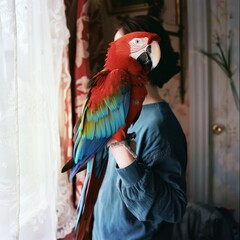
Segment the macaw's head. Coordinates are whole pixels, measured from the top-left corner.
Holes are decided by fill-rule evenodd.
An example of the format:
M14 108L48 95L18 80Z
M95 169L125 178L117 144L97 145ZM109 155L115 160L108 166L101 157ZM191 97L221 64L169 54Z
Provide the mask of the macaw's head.
M158 42L160 41L160 37L156 34L147 32L133 32L122 36L116 40L111 43L107 53L107 57L105 63L105 68L111 70L119 68L128 70L133 74L137 74L141 73L142 69L146 66L150 67L152 70L157 65L160 60L161 53L160 52L160 48Z

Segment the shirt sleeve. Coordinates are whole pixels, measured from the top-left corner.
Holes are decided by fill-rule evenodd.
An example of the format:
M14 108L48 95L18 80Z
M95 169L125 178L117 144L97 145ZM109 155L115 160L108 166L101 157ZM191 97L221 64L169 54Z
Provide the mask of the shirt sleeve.
M130 165L125 168L117 169L119 177L118 179L117 186L123 200L126 206L133 215L140 221L152 221L157 224L163 221L172 222L176 222L180 220L184 214L187 202L186 195L185 166L186 156L180 154L176 154L173 147L165 140L161 145L161 146L154 150L143 159L137 159Z

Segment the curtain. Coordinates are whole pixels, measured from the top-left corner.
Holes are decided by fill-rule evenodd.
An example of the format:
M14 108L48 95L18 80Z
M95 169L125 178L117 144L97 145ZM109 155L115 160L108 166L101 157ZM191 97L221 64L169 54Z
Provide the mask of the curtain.
M62 65L62 71L60 87L60 93L59 104L60 108L59 110L60 136L61 158L61 168L68 161L72 158L72 119L71 98L72 100L71 91L71 79L69 71L68 47L65 47L63 54ZM58 185L57 208L58 223L57 228L57 239L64 239L68 235L69 240L71 236L67 234L72 232L76 219L76 214L73 201L72 194L72 183L68 179L68 173L60 174L59 172Z
M72 116L68 115L72 120L72 125L74 126L81 114L83 104L86 98L88 92L87 85L90 76L89 71L89 26L88 5L89 5L87 0L65 0L66 8L66 15L68 27L70 31L69 53L70 71L71 76L72 80L71 84L72 104ZM73 180L73 200L76 206L78 201L82 188L85 177L85 171L81 171Z
M68 127L65 122L62 111L69 96L68 92L69 80L66 56L66 47L69 36L65 21L64 5L62 0L43 0L39 1L29 0L0 0L0 7L0 238L5 240L16 239L48 240L62 238L72 230L74 219L74 210L70 202L70 195L71 189L66 175L60 174L64 155L60 145L66 137L64 128L60 133L60 126Z

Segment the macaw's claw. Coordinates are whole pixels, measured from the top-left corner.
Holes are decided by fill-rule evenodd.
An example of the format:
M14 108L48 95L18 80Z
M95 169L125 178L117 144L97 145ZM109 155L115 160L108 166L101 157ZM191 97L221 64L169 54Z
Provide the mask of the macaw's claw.
M126 139L128 141L130 141L136 137L136 133L134 132L132 133L127 134Z

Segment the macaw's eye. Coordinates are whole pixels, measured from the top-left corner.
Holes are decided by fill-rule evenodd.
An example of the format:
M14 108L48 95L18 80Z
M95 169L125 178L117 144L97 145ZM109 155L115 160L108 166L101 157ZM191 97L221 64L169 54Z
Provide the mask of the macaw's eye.
M130 51L131 53L136 52L137 52L144 49L147 45L148 41L148 38L146 37L142 38L136 38L132 39L129 43L130 47Z
M130 45L137 47L141 47L146 45L148 41L148 38L146 37L142 38L136 38L132 39L129 43L130 43Z
M141 40L139 39L135 39L135 43L138 44L142 43L141 42Z

